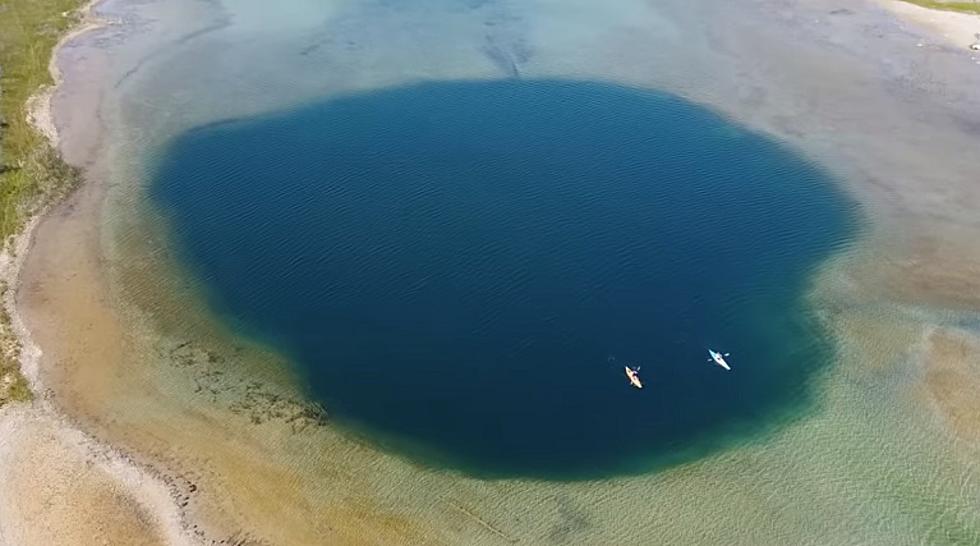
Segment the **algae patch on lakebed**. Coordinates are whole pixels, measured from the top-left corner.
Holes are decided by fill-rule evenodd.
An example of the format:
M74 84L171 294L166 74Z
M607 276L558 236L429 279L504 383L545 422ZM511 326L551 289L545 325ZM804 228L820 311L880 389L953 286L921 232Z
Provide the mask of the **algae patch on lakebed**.
M591 82L513 81L428 83L349 96L270 116L211 124L182 134L170 144L154 175L150 197L167 218L185 267L214 311L244 336L267 342L290 356L313 397L344 427L419 461L479 475L569 479L644 472L756 436L810 406L809 383L832 354L807 307L806 293L814 267L849 241L856 227L854 207L824 172L780 145L674 96ZM731 373L707 362L707 347L733 353ZM631 389L622 373L625 364L639 365L647 388Z

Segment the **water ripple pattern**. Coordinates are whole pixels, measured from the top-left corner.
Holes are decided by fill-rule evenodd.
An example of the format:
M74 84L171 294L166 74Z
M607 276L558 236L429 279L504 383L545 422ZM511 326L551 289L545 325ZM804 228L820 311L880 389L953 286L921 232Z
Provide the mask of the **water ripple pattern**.
M279 115L215 124L186 133L172 143L154 179L152 201L168 215L187 267L214 309L245 335L261 338L292 356L310 391L347 430L427 464L448 465L479 475L565 479L647 471L759 436L809 405L808 384L830 354L805 305L804 296L812 269L850 237L854 222L850 204L821 171L781 146L675 97L595 83L552 81L430 83L335 99ZM707 362L708 347L731 353L731 373ZM630 388L622 370L625 364L641 365L644 390Z

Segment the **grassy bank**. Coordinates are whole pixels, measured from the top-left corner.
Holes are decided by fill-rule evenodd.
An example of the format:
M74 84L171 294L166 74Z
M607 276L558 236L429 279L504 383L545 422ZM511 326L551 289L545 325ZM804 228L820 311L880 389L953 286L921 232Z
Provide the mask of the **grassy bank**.
M27 120L27 104L30 97L44 86L52 84L48 66L52 50L62 35L79 21L78 9L84 4L84 0L0 0L0 239L5 249L9 249L13 236L19 232L27 218L51 199L74 185L79 178L79 173L62 162L58 154ZM25 382L18 372L19 343L11 331L7 309L0 310L0 406L8 400L29 398L30 393ZM0 288L0 295L10 289L5 283Z
M969 13L976 14L980 14L980 1L955 1L933 0L906 0L904 1L928 8ZM980 26L977 31L980 32Z

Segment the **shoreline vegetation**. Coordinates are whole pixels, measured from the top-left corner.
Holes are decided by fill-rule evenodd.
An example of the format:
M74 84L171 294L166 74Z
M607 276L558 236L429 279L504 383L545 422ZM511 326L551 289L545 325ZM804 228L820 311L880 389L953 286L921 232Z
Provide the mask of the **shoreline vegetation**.
M937 0L903 0L903 1L926 8L933 9L966 13L980 15L980 1L959 1Z
M90 13L99 0L0 0L0 157L0 370L0 479L6 495L0 496L0 542L25 545L115 543L180 546L200 543L192 539L180 507L179 494L171 480L77 427L51 400L41 396L37 366L40 353L17 312L15 297L23 264L31 246L34 230L45 213L66 198L83 182L83 171L63 161L51 100L63 79L57 65L58 49L77 36L107 24Z
M17 237L24 234L29 219L39 214L50 204L65 196L82 179L80 170L65 163L52 140L56 134L40 127L38 117L33 111L35 106L44 108L56 81L50 68L57 45L84 21L86 1L82 0L1 0L0 5L0 236L5 270L0 277L0 298L9 303L0 307L0 407L11 401L29 400L32 396L29 384L20 370L21 343L12 325L8 294L15 286L16 269Z

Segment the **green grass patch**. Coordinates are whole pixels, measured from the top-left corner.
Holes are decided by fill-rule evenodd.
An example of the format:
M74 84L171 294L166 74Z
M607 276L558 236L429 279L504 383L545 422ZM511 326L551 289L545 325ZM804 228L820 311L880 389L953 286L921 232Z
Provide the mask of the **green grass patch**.
M48 68L52 49L62 35L78 21L77 9L83 4L82 0L0 0L0 99L0 239L5 240L18 231L25 213L45 188L45 183L53 182L52 177L44 171L60 162L39 133L27 121L26 100L42 86L52 83Z
M966 1L921 0L905 0L907 2L928 8L951 11L975 14L980 14L980 2ZM977 31L980 32L980 27Z
M12 236L19 232L26 217L55 196L62 194L80 179L79 172L64 163L57 152L27 121L27 100L42 87L52 83L48 68L52 50L58 41L79 19L78 9L84 4L84 0L0 0L0 244L8 245ZM0 406L6 401L30 398L28 385L18 371L20 347L10 328L10 319L4 310L0 315Z

